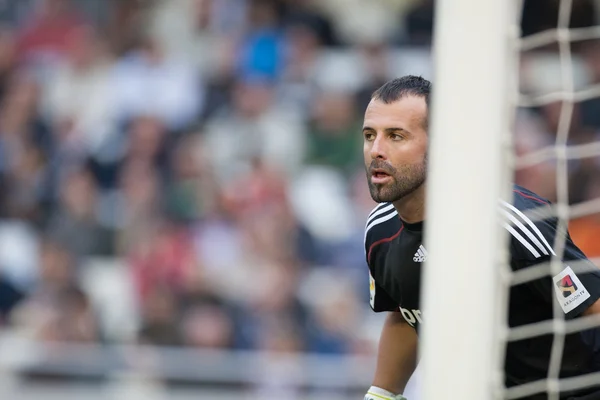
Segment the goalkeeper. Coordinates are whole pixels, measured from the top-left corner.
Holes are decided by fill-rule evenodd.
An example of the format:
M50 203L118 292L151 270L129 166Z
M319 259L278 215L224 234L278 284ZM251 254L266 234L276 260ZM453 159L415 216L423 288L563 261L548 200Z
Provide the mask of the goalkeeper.
M431 83L421 77L407 76L387 82L374 93L365 113L363 131L365 164L369 189L372 197L379 204L368 217L365 230L365 251L370 274L370 306L376 312L389 311L381 335L374 381L365 399L404 399L402 394L417 364L418 327L426 318L420 311L421 272L428 255L422 242L424 225L428 138L428 105ZM563 255L564 267L560 273L512 287L510 291L508 323L512 327L553 319L553 302L561 307L565 319L600 313L600 271L594 268L566 234L566 247ZM514 186L513 204L499 202L499 211L506 221L506 228L510 234L511 267L515 270L546 262L556 255L551 246L555 239L557 222L556 217L533 222L524 211L547 207L549 202L522 187ZM505 356L505 383L509 387L547 378L553 335L546 335L508 343ZM559 377L564 378L600 371L600 329L566 335ZM600 399L600 381L595 387L559 393L561 399ZM469 218L468 210L447 210L455 213L457 218ZM527 399L547 399L547 393L537 393Z

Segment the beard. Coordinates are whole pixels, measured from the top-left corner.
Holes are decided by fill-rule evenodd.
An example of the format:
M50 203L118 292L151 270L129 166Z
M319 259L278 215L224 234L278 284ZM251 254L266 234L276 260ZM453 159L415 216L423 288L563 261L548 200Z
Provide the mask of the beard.
M366 170L369 189L372 198L376 203L389 202L394 202L399 200L412 193L425 183L427 172L427 156L425 156L423 162L415 164L404 165L398 168L395 168L381 160L373 160L370 166ZM371 180L371 169L382 169L392 178L390 182L382 184L374 184Z

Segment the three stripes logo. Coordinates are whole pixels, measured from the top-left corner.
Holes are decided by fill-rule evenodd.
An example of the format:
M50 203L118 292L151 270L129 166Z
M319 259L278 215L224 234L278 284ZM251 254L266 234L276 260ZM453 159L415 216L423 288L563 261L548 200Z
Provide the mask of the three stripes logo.
M521 244L523 251L527 252L537 259L545 256L556 255L552 247L537 225L520 210L513 205L502 200L499 200L500 204L499 210L504 217L503 225L514 238Z
M559 281L555 283L562 292L563 297L566 298L570 296L576 292L578 288L576 284L573 281L573 280L570 275L566 275Z
M413 261L420 263L425 262L427 259L428 253L424 246L421 244L419 247L419 248L415 254L414 253Z

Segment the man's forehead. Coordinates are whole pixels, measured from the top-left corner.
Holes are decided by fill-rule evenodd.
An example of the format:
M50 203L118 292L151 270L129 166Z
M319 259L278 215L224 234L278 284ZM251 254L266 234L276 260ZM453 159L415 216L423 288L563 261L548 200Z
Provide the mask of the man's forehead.
M427 115L427 106L424 98L416 96L405 96L391 103L386 103L378 99L372 99L366 109L364 118L366 127L370 123L385 124L394 122L406 124L421 123Z

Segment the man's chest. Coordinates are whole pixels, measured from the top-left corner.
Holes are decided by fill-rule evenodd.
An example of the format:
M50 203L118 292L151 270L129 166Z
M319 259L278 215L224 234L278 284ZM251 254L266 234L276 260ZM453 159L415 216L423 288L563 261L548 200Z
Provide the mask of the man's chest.
M421 322L420 301L420 292L422 272L428 254L426 248L422 245L422 235L410 232L401 236L396 240L384 244L375 255L374 264L375 279L379 284L397 304L408 323L414 326Z

